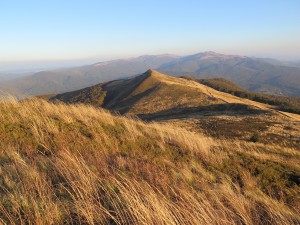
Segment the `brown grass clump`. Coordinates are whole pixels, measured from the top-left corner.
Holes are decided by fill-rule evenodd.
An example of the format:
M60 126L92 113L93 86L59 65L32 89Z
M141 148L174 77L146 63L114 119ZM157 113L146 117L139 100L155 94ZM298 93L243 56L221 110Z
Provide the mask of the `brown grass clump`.
M26 101L1 101L0 109L0 223L7 224L296 224L300 223L299 184L299 151L287 148L280 150L275 146L244 142L222 142L169 125L165 126L154 123L146 124L140 121L118 116L113 116L108 112L89 106L80 105L50 104L45 101L33 99Z

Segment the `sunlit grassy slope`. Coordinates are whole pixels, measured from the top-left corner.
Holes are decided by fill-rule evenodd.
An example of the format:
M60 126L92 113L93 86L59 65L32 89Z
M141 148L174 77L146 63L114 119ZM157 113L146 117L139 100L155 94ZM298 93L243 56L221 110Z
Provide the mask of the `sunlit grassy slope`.
M105 111L90 106L78 105L53 104L36 99L20 102L11 101L0 102L0 222L10 224L296 224L300 224L299 151L266 144L238 141L222 141L210 138L169 125L162 125L154 123L146 124L140 121L112 115Z
M227 80L223 78L201 79L197 79L190 77L185 77L183 78L188 79L196 81L200 83L208 86L220 91L232 94L233 95L244 98L272 105L276 105L279 110L300 114L300 98L298 97L294 97L271 95L253 92L243 89L228 80Z

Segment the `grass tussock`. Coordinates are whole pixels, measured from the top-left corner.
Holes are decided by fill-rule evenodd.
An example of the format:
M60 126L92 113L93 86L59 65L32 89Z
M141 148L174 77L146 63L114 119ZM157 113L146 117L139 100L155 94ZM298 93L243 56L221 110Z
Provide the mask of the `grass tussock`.
M0 222L10 224L296 224L300 223L299 174L299 151L288 148L281 150L275 146L249 142L229 142L205 137L170 125L166 126L154 123L146 124L141 121L113 115L107 112L90 106L79 105L51 104L45 101L32 99L28 101L1 101L0 107Z

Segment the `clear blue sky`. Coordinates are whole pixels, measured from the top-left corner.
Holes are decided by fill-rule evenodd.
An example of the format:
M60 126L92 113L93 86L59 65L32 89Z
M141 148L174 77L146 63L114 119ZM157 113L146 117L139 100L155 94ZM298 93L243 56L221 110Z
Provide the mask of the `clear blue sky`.
M134 56L145 54L153 54L170 53L182 55L211 50L223 53L280 58L285 59L300 59L300 0L209 0L204 1L200 0L109 0L103 1L97 0L0 0L0 62L29 61L45 60L106 59Z

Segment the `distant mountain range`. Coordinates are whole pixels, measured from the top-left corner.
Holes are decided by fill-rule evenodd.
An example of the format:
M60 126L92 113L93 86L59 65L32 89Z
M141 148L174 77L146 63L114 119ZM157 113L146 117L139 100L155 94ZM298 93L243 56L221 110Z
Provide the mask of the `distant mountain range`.
M282 95L289 95L300 96L300 68L278 65L268 62L264 59L250 58L251 57L228 55L219 54L212 52L206 52L177 59L169 63L162 65L159 70L175 76L188 75L198 78L211 78L222 77L231 81L248 90L264 93L268 93Z
M123 78L142 73L150 68L157 68L180 57L176 56L170 55L159 55L157 56L143 56L135 58L115 60L78 67L67 69L52 71L44 71L36 73L30 76L17 79L13 81L5 82L0 83L0 89L16 94L31 95L39 95L57 93L76 90L82 88L90 86L106 81Z
M4 82L16 79L27 76L32 75L29 73L14 73L4 72L0 72L0 82Z
M141 56L136 58L124 59L102 62L90 65L68 69L53 71L44 71L25 77L0 83L0 89L8 92L29 95L40 95L56 93L61 93L76 90L106 81L134 76L142 73L150 68L176 76L191 76L197 78L211 78L222 77L227 79L250 91L280 95L300 96L300 69L295 62L294 65L276 60L255 58L243 56L218 54L214 52L205 52L183 57L173 55L165 55Z

